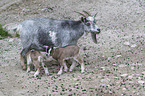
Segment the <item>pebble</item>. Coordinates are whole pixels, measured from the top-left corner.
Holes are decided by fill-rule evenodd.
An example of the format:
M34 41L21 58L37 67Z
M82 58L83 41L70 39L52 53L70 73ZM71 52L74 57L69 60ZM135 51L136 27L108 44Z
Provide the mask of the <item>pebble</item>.
M101 67L101 70L105 70L105 67Z
M108 60L112 59L110 58L112 57L108 57Z
M127 74L123 74L119 76L124 77L128 76L128 74Z
M143 84L145 83L145 81L139 80L138 83Z
M128 45L127 46L131 44L128 42L124 42L124 45Z
M119 67L126 67L126 65L124 64L120 64Z
M141 73L145 75L145 71L141 72Z
M131 67L132 70L134 70L134 67Z
M133 75L131 75L127 77L129 78L127 79L132 79L133 77Z
M101 79L101 82L106 82L107 84L109 80L110 82L110 79L106 78L108 79Z
M113 64L113 66L117 66L119 64Z
M15 39L11 38L10 37L9 42L13 42L14 40Z
M118 85L122 83L119 81L115 83Z
M136 46L138 45L134 44L130 46L133 48L138 47Z
M118 58L123 56L122 55L117 55L114 57Z
M126 88L122 88L123 91L126 91Z

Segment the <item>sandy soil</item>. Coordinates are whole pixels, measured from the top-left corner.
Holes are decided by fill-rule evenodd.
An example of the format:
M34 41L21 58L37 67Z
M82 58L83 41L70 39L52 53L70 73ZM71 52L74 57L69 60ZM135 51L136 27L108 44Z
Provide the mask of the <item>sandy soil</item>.
M69 19L76 20L81 19L79 15L72 11L77 11L81 12L84 10L88 11L92 14L98 13L96 19L97 25L100 26L102 32L98 37L98 44L94 44L90 36L91 35L85 35L79 40L78 44L81 48L81 55L84 59L86 66L87 73L81 74L80 72L80 66L78 65L73 72L68 72L61 75L57 77L57 73L59 69L59 65L54 60L48 65L51 76L45 76L43 73L41 79L33 78L34 72L27 73L27 72L22 70L20 63L20 59L19 55L21 50L21 44L19 38L7 38L0 41L0 96L57 96L61 95L66 96L127 96L145 96L145 43L144 14L145 4L144 0L1 0L0 7L0 23L4 25L9 28L14 25L19 23L24 20L31 18L38 17L43 17L59 19Z

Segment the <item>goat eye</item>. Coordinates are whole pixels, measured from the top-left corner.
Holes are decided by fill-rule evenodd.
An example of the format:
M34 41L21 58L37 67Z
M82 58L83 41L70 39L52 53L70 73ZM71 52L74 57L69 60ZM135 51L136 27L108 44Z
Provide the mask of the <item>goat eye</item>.
M90 26L90 23L86 23L87 26Z

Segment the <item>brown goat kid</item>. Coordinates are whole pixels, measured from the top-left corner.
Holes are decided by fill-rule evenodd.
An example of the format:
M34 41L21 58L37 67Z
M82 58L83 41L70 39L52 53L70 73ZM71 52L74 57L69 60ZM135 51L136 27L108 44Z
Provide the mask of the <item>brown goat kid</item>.
M40 64L41 63L45 71L45 74L48 75L49 75L48 69L46 65L44 64L43 59L44 61L44 56L39 52L34 50L32 51L33 50L30 51L26 54L27 58L27 72L30 72L30 64L34 64L35 67L37 71L35 72L34 77L38 76L40 72L41 67Z
M65 60L72 59L72 58L80 64L81 64L81 73L83 73L85 69L85 66L83 61L79 55L79 49L80 49L79 47L75 45L70 45L72 46L69 46L61 48L55 48L57 49L50 48L51 52L50 50L50 56L51 56L60 63L61 66L59 71L58 74L59 75L61 75L63 71L63 67L64 67L64 71L67 72L68 70L68 68L66 64ZM44 63L43 60L44 56L39 52L34 50L32 51L30 51L26 54L27 58L27 72L31 71L30 70L30 65L32 62L37 70L34 75L35 78L38 74L39 76L40 70L40 63L42 63L42 65L45 71L46 76L47 75L49 74L48 69ZM76 62L73 61L71 66L70 67L69 71L72 71L74 69L75 65Z
M81 73L83 73L85 69L85 66L83 60L80 58L79 51L80 48L79 47L75 45L70 45L72 46L68 46L66 47L53 49L52 47L52 50L50 52L50 56L51 56L59 62L61 66L60 68L60 72L59 70L58 75L62 74L63 70L63 66L64 67L64 71L67 72L68 70L68 68L66 64L65 60L71 59L72 58L80 64L81 64ZM70 67L69 71L72 71L73 70L75 66L75 62L73 61L72 65Z

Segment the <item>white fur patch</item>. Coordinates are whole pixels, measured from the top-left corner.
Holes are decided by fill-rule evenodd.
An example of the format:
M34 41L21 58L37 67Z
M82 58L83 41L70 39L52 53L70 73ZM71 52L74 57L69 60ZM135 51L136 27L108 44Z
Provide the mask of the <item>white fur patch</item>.
M41 56L38 56L38 61L41 62Z
M27 72L30 72L30 66L27 66Z
M46 76L47 75L49 75L48 68L44 68Z
M48 54L49 56L52 49L51 47L48 52Z
M58 73L56 74L61 75L63 71L63 67L62 65Z
M34 75L34 77L38 76L40 72L37 70Z
M73 61L72 65L70 67L69 71L72 71L73 70L75 66L75 62Z
M81 73L84 73L85 72L85 68L83 62L81 65Z
M92 21L94 21L94 18L92 17L88 17L87 20Z
M31 62L32 64L32 61L30 55L30 53L27 57L27 64L28 66Z
M63 63L64 67L64 71L67 72L68 70L68 68L65 62Z
M50 34L49 34L51 38L53 43L55 43L56 39L57 39L56 36L56 32L53 31L49 31Z

